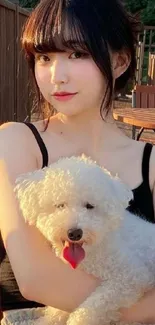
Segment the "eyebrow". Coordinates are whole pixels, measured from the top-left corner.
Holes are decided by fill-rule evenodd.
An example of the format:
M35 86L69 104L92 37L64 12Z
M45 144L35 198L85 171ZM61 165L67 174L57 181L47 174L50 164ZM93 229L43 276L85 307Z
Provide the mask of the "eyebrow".
M86 51L87 50L86 43L83 41L80 42L80 43L76 40L71 40L67 39L69 40L64 40L64 45L61 46L60 44L60 47L58 43L56 46L57 41L56 40L55 47L52 51L53 52L58 52L56 51L63 53L65 52L67 48L70 49L73 45L73 47L75 50L82 49ZM40 50L39 47L41 45L37 45L35 48L34 52L37 53L42 53L47 51Z
M66 43L73 45L79 45L79 43L78 41L76 40L66 40ZM81 42L80 43L81 44L85 45L85 42L83 41Z
M77 40L66 40L65 42L69 48L70 47L72 46L76 48L76 47L79 48L83 49L84 51L84 49L87 50L87 47L85 41L78 42Z

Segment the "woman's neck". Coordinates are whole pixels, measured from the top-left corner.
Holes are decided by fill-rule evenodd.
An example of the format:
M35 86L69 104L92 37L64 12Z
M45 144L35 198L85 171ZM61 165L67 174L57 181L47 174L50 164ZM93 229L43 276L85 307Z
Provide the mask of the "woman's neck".
M112 109L106 116L105 112L102 119L100 112L97 114L95 113L85 112L81 115L68 117L61 114L57 114L57 118L61 121L62 125L62 133L67 134L71 139L77 143L81 144L85 153L95 157L100 154L101 151L106 151L106 152L118 150L118 147L126 145L130 140L117 126L113 118Z

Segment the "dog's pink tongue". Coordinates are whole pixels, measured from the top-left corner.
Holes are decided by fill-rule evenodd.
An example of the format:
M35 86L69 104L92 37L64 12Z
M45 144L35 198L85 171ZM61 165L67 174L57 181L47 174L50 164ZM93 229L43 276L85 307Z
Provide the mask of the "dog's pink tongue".
M63 255L64 259L66 259L71 265L74 269L78 266L79 263L83 260L85 256L85 252L81 245L76 243L65 242L65 245L63 251Z

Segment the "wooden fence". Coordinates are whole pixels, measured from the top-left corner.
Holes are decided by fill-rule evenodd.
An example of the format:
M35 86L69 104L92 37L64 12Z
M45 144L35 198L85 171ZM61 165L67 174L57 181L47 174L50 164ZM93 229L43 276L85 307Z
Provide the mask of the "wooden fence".
M0 123L7 121L23 121L26 117L30 115L30 103L28 94L29 92L29 75L27 64L23 54L21 50L20 40L22 27L29 13L28 11L12 3L5 0L0 0Z
M155 54L155 26L145 26L143 31L138 35L137 58L137 63L136 80L136 84L155 84L154 76L155 64L154 58Z
M155 85L155 52L153 53L149 53L149 60L148 75L148 84L151 85Z

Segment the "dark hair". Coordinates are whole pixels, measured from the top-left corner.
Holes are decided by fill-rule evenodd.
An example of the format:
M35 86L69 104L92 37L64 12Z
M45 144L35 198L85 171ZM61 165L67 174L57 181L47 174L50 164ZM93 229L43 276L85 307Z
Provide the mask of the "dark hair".
M103 75L107 82L107 87L106 92L103 96L103 100L101 108L101 117L103 109L108 111L113 99L113 94L124 88L128 80L134 76L136 65L136 35L139 30L139 25L134 17L131 17L126 11L123 4L118 0L41 0L28 19L25 28L22 39L22 46L26 53L26 57L34 77L34 52L42 52L61 51L65 48L76 50L84 49L88 51ZM113 79L111 66L110 53L109 49L114 52L125 51L129 54L131 61L127 70L117 79L113 90ZM48 110L52 112L50 106L43 97L36 84L38 97L37 106L41 110ZM69 39L65 32L67 26L69 26ZM57 41L58 37L60 41L58 46ZM77 43L74 44L73 40Z

